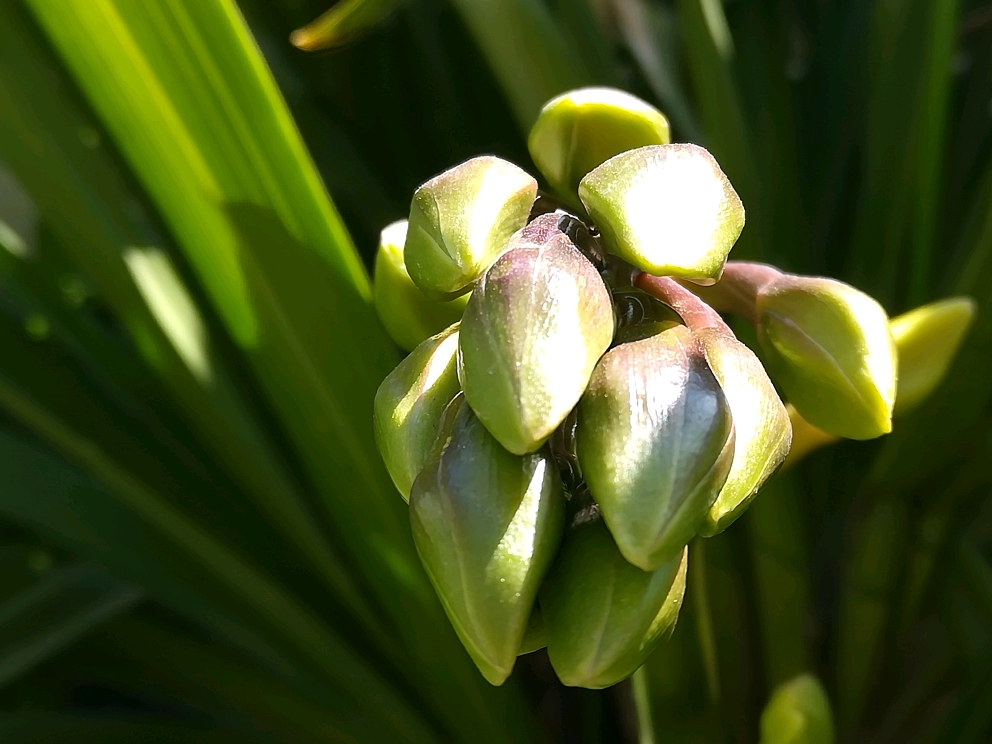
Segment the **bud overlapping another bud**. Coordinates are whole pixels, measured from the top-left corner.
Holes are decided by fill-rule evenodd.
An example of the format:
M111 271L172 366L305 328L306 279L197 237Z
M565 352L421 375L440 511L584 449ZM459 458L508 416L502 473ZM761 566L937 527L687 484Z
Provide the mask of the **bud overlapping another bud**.
M410 517L415 544L426 571L459 638L489 683L500 685L511 672L528 627L539 586L556 553L563 528L564 502L559 474L553 460L545 452L516 457L501 447L476 417L461 394L445 410L434 446L410 493Z
M509 451L520 455L537 450L572 410L585 388L596 362L609 346L613 336L614 324L610 295L593 265L577 250L566 235L558 229L556 216L550 213L535 220L511 241L511 246L483 277L470 299L460 327L459 378L469 404L496 439Z
M594 519L569 528L560 553L541 590L540 599L550 660L561 681L567 685L598 689L613 685L631 675L646 660L657 644L673 630L681 607L685 586L688 548L684 548L673 558L652 571L646 572L628 562L620 552L602 520Z
M698 530L726 480L732 464L734 445L734 427L727 399L709 367L699 342L686 326L678 326L615 347L600 359L578 408L576 438L579 462L589 488L623 556L641 570L652 571L675 557Z
M501 253L511 235L524 226L536 197L537 181L514 164L491 156L471 159L433 178L417 189L412 202L404 251L405 264L411 278L421 290L436 297L449 299L470 290L471 286Z
M469 296L464 294L450 301L440 301L427 297L413 282L406 269L403 253L407 230L407 220L399 220L387 226L381 233L380 245L375 258L374 275L374 301L377 313L388 334L399 346L408 351L412 350L423 341L449 327L461 318Z

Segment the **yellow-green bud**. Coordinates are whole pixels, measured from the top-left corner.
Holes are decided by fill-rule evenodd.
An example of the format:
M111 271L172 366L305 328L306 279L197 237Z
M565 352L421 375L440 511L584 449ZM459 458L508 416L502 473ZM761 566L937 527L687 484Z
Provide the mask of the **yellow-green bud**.
M781 465L789 451L792 439L792 429L788 413L760 362L751 350L731 335L719 329L704 329L696 330L696 335L705 350L707 361L723 390L730 407L736 434L733 462L727 480L707 514L699 533L705 536L711 536L723 531L743 513L767 478Z
M408 220L398 220L383 229L375 261L373 290L375 306L380 320L388 334L399 346L408 351L413 349L423 341L445 329L460 319L468 299L468 295L463 295L451 301L440 301L427 297L412 281L406 269L403 256Z
M425 293L448 298L466 292L503 251L510 236L525 225L536 197L537 183L534 178L513 164L492 156L484 156L471 159L433 178L418 188L413 197L404 252L406 267L413 282Z
M870 439L891 431L891 417L896 394L896 352L884 310L874 299L846 284L828 279L782 275L758 291L756 306L759 342L765 353L766 367L787 398L807 421L826 432L850 439Z
M664 145L670 142L669 123L662 113L637 97L613 88L591 87L571 91L554 98L543 107L529 135L528 147L534 162L553 188L574 205L578 205L577 192L580 180L588 173L610 158L628 150L650 145Z
M403 498L408 501L413 482L420 471L434 442L439 421L445 408L459 392L456 368L458 337L457 324L423 342L390 373L379 387L374 400L373 417L375 437L380 453L393 481Z
M967 297L955 297L925 305L892 319L890 329L897 348L899 365L899 375L894 414L899 415L916 407L934 391L945 376L974 317L976 308L974 300Z
M731 467L734 448L734 429L730 408L695 336L685 326L676 326L648 338L619 345L608 352L598 364L577 409L576 445L583 476L624 558L645 571L651 571L673 559L696 533L726 480Z
M445 410L434 447L414 484L409 502L412 532L422 563L460 640L486 679L494 685L502 684L511 672L521 646L540 585L556 553L560 541L565 503L557 467L548 453L514 456L500 446L466 404L460 395Z
M560 553L539 593L550 660L562 684L597 689L608 687L628 677L641 666L659 642L671 632L676 622L684 594L688 549L684 548L676 557L651 572L642 571L625 560L602 521L598 519L569 528Z
M833 744L835 739L833 720L828 698L818 680L810 674L803 674L776 688L761 717L760 726L761 735L760 744Z
M744 209L740 199L713 156L703 148L688 143L645 147L625 152L608 160L584 177L579 186L580 199L602 234L608 249L637 268L649 274L675 276L703 283L716 281L720 276L728 254L744 227Z
M557 227L557 217L550 213L533 221L512 242L513 247L501 256L476 287L466 309L460 331L459 378L468 403L497 440L512 453L521 454L537 450L575 406L584 391L596 362L609 346L615 326L609 293L595 268Z

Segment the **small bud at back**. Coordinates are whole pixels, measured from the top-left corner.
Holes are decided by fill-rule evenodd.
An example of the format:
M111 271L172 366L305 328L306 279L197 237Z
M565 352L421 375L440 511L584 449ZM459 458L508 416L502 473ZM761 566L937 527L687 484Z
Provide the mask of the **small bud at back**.
M418 188L413 197L404 252L405 263L411 279L422 291L449 299L468 290L502 252L512 234L525 225L536 196L537 184L534 178L513 164L492 156L484 156L471 159L433 178Z
M641 147L611 158L583 178L579 186L579 196L602 235L609 250L648 274L673 276L711 283L719 278L728 254L744 227L744 209L739 197L711 154L699 146L687 144Z
M407 229L407 220L398 220L382 230L379 248L375 260L373 293L375 305L379 318L390 337L401 347L409 352L423 341L447 328L460 319L468 300L468 295L463 295L451 301L440 301L427 297L411 280L404 263L403 252Z
M777 687L761 716L760 727L761 735L760 744L833 744L835 739L833 719L828 698L818 680L810 674L803 674Z
M373 416L376 441L387 469L404 500L408 500L412 483L421 469L434 442L438 423L445 408L459 391L456 369L458 338L457 324L423 342L390 373L380 386L375 396Z
M529 135L528 146L534 162L553 188L573 204L578 205L577 192L580 180L588 173L610 158L623 152L648 145L664 145L670 142L669 123L662 113L637 97L616 89L593 87L574 90L557 97L545 104Z

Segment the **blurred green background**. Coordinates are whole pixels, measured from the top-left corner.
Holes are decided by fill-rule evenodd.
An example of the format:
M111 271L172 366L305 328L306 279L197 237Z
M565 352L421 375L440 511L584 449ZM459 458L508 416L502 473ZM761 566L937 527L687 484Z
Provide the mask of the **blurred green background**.
M992 6L978 0L341 0L324 20L290 42L290 35L328 10L325 0L0 0L0 739L4 742L757 742L761 713L775 687L806 671L816 675L829 694L840 742L984 742L992 739L992 171ZM749 224L732 256L771 262L789 270L838 277L878 297L891 315L940 297L966 293L978 302L978 318L943 388L881 441L833 445L776 477L732 530L697 546L680 623L635 681L601 692L562 688L539 652L524 658L504 688L487 686L455 639L413 552L405 511L378 458L371 434L371 396L399 357L371 310L368 271L381 227L405 214L416 185L476 153L495 153L533 171L523 138L544 100L586 83L620 86L658 105L671 118L675 141L698 141L715 154L744 200Z

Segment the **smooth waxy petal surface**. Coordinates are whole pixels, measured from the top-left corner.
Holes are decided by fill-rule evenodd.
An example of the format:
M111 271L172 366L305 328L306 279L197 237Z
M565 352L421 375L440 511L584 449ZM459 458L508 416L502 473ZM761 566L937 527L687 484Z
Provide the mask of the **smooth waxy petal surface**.
M540 599L550 660L561 681L567 685L598 689L613 685L629 676L643 663L654 648L674 627L684 595L688 548L684 549L672 560L651 572L645 572L625 561L601 519L570 528L557 558L541 590Z
M613 88L592 87L571 91L553 99L544 106L529 135L528 148L535 163L552 187L574 204L578 204L577 193L579 183L584 176L610 158L623 152L648 145L661 145L670 143L669 123L662 113L637 97Z
M554 462L544 452L520 457L509 453L498 444L459 395L446 409L433 451L413 486L410 503L411 526L419 556L458 636L488 682L501 685L512 669L526 631L539 586L555 555L561 537L564 503L560 479Z
M405 265L413 282L425 292L448 297L465 292L499 256L511 236L525 225L536 196L537 184L535 179L512 163L490 156L471 159L433 178L416 190L412 201L404 252Z
M703 347L707 360L727 399L734 423L735 441L733 460L727 479L716 500L709 510L700 532L706 537L721 532L742 514L763 483L783 462L789 451L792 438L792 428L788 412L758 359L750 349L726 332L703 328L695 333Z
M578 457L585 479L619 548L627 560L646 571L654 570L677 555L696 533L725 482L732 463L734 438L730 407L694 335L685 326L676 326L650 337L616 346L600 359L578 408L576 435Z
M390 373L379 387L374 401L373 418L376 441L388 471L403 498L408 501L413 482L423 465L434 442L439 421L445 408L459 392L456 368L458 337L457 325L423 342Z
M440 301L426 296L412 281L404 263L403 250L407 229L407 220L400 220L389 225L382 231L380 245L375 259L373 292L377 314L390 337L402 348L409 351L428 338L444 330L460 319L468 300L468 295L463 295L450 301Z
M594 267L558 228L555 215L543 215L525 228L477 285L465 311L460 332L459 376L467 401L492 434L508 450L519 455L537 450L577 403L600 356L608 349L615 325L609 293Z
M809 423L828 433L851 439L870 439L891 431L891 419L896 392L896 351L885 312L874 299L846 284L828 279L784 275L761 289L757 297L758 336L769 372L789 401Z
M680 277L703 282L718 280L728 254L744 227L744 209L739 197L713 157L703 148L688 143L645 147L625 152L608 160L584 177L579 186L579 196L602 235L610 251L646 273Z

